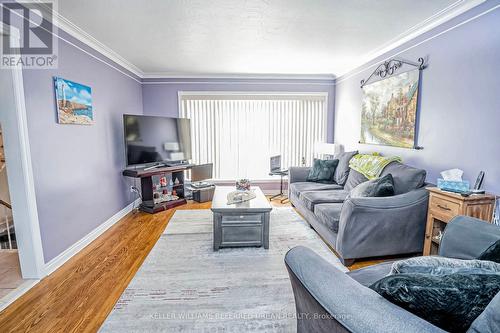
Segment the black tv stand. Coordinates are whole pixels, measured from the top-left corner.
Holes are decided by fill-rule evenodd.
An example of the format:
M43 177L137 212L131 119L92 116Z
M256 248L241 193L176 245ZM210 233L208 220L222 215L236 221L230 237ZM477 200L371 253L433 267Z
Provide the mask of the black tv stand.
M168 165L161 163L154 165L143 168L142 170L147 171L168 166Z
M182 161L175 161L163 163L168 167L177 167L182 166L189 165L188 161L184 160Z
M155 166L153 168L127 169L122 172L124 176L141 179L141 184L142 202L140 206L140 210L150 213L154 213L169 209L186 203L184 184L184 171L192 167L194 165L186 163L182 165L173 167L168 167L163 164ZM164 191L170 193L175 192L176 199L161 201L158 199L157 195ZM166 178L167 181L165 185L157 188L158 184L158 177Z

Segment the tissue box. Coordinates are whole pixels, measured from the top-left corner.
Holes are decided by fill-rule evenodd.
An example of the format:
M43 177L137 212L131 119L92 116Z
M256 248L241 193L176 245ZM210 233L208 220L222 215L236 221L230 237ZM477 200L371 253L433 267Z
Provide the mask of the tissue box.
M439 178L437 181L437 186L442 190L454 192L465 192L469 191L469 181L454 181L446 180Z

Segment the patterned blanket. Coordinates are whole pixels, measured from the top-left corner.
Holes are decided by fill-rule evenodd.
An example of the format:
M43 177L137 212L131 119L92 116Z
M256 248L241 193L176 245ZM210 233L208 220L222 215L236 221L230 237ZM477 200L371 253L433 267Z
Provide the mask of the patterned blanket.
M358 154L351 158L349 163L349 167L359 172L369 179L373 179L378 178L385 167L390 163L394 161L402 162L401 158L397 156L389 157L383 157L379 155L369 154Z

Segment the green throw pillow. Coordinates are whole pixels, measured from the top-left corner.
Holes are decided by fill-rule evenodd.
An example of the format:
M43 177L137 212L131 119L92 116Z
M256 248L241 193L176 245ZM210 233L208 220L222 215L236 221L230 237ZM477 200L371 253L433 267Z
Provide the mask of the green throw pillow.
M307 177L307 181L311 182L330 183L334 183L334 176L335 170L339 162L339 159L328 160L314 159L313 167L311 169Z

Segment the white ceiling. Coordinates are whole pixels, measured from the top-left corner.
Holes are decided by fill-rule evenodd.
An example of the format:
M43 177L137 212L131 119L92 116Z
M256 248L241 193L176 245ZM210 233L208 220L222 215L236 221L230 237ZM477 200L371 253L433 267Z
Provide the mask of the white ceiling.
M329 74L340 75L351 69L365 59L393 42L435 22L473 0L283 0L104 0L59 0L58 11L69 24L81 29L133 65L146 76L161 75L262 74Z

